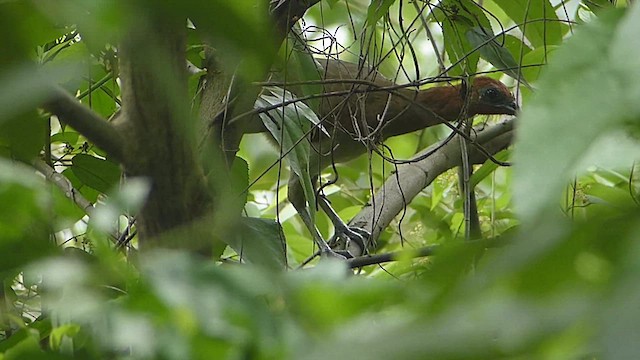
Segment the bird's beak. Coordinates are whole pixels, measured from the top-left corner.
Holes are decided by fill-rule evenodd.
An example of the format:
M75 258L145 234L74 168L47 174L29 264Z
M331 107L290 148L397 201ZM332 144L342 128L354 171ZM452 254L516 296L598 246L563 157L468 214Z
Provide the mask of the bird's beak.
M517 102L513 101L509 103L504 105L503 106L504 109L508 110L508 113L506 114L512 115L516 115L519 110L519 106L518 106Z

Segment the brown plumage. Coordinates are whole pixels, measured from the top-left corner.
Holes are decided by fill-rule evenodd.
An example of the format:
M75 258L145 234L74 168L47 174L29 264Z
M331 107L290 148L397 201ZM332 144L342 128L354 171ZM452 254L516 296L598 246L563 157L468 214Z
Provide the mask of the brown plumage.
M467 108L464 115L465 94L460 85L445 85L422 90L416 90L412 88L398 88L392 91L376 91L376 88L392 88L397 86L377 72L365 67L361 71L356 64L335 60L325 60L320 63L323 77L327 82L323 90L325 94L352 92L349 96L330 96L322 99L319 112L319 116L330 138L317 131L311 140L316 153L312 155L310 170L313 177L333 161L338 163L349 161L368 151L363 139L368 138L375 143L380 143L390 137L405 134L450 121L455 121L463 116L470 117L480 114L505 114L514 115L517 109L516 101L506 86L499 81L486 77L474 77ZM353 79L359 79L374 83L376 87L362 83L354 84ZM293 87L289 89L295 93L297 88Z

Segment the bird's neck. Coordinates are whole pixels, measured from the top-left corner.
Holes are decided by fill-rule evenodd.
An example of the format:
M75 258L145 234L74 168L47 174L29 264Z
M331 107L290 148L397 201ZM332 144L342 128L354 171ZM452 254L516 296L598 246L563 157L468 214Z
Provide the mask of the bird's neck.
M397 114L396 118L390 118L389 123L385 126L384 133L385 138L404 134L419 130L445 122L457 120L460 115L464 103L459 86L445 85L417 91L416 90L406 89L400 92L402 96L403 100L396 103L397 109L389 109L394 111L389 111L389 115Z
M421 110L420 113L429 113L425 116L419 120L428 125L432 125L431 120L440 123L447 121L455 121L460 117L464 103L463 95L459 85L445 85L422 90L418 92L417 103L413 105ZM424 108L431 110L426 112Z

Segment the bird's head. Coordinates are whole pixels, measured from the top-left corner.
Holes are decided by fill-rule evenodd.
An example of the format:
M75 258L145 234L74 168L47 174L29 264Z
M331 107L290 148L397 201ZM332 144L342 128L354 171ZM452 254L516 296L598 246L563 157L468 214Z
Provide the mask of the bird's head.
M468 111L470 115L476 115L480 114L489 115L496 114L515 115L518 109L517 103L514 97L507 87L501 82L488 77L479 76L474 78L472 87L471 100Z
M488 77L478 76L473 79L470 94L466 92L467 87L464 82L460 84L432 87L421 91L419 95L419 102L439 116L436 121L431 116L423 117L420 126L424 127L434 125L443 121L454 121L461 117L472 117L476 115L515 115L518 110L517 102L507 87L499 81Z

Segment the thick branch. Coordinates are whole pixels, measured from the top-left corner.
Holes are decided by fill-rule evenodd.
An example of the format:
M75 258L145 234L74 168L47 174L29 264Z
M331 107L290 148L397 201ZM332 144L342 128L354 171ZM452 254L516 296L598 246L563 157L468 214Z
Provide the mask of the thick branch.
M108 153L116 161L121 162L124 160L123 141L116 130L100 116L88 108L83 105L72 96L59 87L55 86L49 99L43 106L44 109L54 114L60 119L72 127L94 144Z
M276 24L276 28L278 32L278 36L283 39L289 31L292 25L299 20L310 7L320 2L320 0L280 0L276 5L272 7L272 16ZM272 0L272 4L276 3Z
M418 162L398 165L397 173L389 177L381 189L377 192L369 205L353 218L350 224L370 231L372 235L368 247L372 248L380 234L413 198L433 181L437 176L454 167L460 165L461 159L459 142L455 141L450 141L430 156ZM513 120L509 120L481 131L475 136L475 143L485 148L490 154L494 154L506 148L511 144L513 136ZM487 160L473 144L470 147L470 159L472 163L480 163ZM361 250L354 247L351 251L353 255L361 255ZM417 158L433 149L432 147L415 156Z

